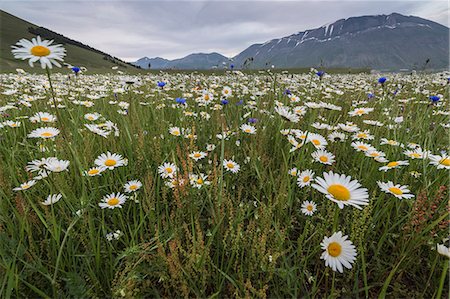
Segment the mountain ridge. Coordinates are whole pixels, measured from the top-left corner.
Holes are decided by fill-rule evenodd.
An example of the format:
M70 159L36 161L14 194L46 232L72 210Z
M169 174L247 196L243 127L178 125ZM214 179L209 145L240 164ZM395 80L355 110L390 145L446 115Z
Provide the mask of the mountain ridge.
M340 67L386 69L416 69L424 66L435 69L442 69L447 67L449 62L448 38L449 28L441 24L415 16L407 16L397 13L392 13L388 15L370 15L346 18L311 29L298 32L290 35L251 45L235 56L227 59L226 65L233 65L237 68L261 69L273 65L278 68L311 67ZM182 60L191 55L185 57L168 61L164 66L155 64L152 68L200 69L197 65L188 63ZM203 63L201 68L211 68L214 66Z

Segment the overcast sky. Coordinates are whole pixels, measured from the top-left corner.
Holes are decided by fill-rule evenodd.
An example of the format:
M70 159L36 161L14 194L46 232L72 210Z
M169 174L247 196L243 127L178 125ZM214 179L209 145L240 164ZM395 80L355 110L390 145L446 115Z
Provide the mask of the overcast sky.
M127 61L134 61L144 56L153 57L157 56L170 59L182 57L191 53L206 52L218 52L230 58L254 43L260 43L275 38L286 36L303 30L316 28L339 19L362 15L389 14L394 12L426 18L448 26L449 22L449 9L447 0L407 1L352 1L348 0L330 1L257 1L154 1L100 0L81 1L59 0L48 1L38 0L1 0L0 8L10 13L37 25L45 27Z

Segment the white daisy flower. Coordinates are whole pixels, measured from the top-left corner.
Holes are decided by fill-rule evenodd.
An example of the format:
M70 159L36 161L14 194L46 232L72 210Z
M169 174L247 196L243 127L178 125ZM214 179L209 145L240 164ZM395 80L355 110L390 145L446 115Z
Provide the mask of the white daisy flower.
M385 172L391 169L398 168L401 166L405 166L410 164L409 163L408 161L394 161L390 162L386 165L379 168L380 171L385 171Z
M70 161L66 160L60 160L54 157L53 157L46 159L45 169L46 169L52 172L61 172L67 170L68 166L70 165Z
M240 165L235 162L231 160L223 160L223 165L227 171L229 171L233 173L237 173L240 169Z
M334 202L338 204L339 208L343 209L345 205L350 205L355 207L361 210L363 205L368 205L369 197L368 191L366 188L362 188L361 184L356 180L351 180L350 176L336 174L331 171L328 173L323 173L324 178L316 177L315 180L316 183L312 184L312 187L325 195L329 199Z
M28 135L29 138L41 138L45 139L52 138L58 135L60 132L57 128L51 127L43 127L34 130L30 133Z
M138 190L142 187L142 183L140 181L136 180L134 180L127 182L124 186L125 192L130 193L134 192Z
M33 63L39 61L43 69L47 68L51 69L53 64L59 67L62 67L57 61L63 61L63 57L65 56L65 49L60 45L51 45L53 42L53 40L42 40L40 36L38 36L30 41L25 39L21 39L15 46L12 46L13 49L12 52L15 58L23 60L29 59L29 65L33 68Z
M256 134L256 130L257 130L254 126L246 124L242 124L240 127L240 128L244 133L251 134Z
M338 271L343 274L343 266L348 269L351 269L353 264L356 259L357 254L356 249L352 242L348 240L348 236L343 236L342 232L340 231L335 233L330 237L324 237L323 241L321 242L321 246L324 251L320 258L325 260L325 265L332 268L334 271Z
M305 170L300 173L297 180L297 185L301 188L308 186L314 181L314 177L315 173L313 171L309 170Z
M13 191L19 191L26 190L30 188L34 185L36 184L36 180L30 180L30 181L23 183L18 187L14 188Z
M105 195L99 205L102 209L108 208L111 209L118 208L122 208L122 205L126 202L127 198L127 196L122 194L119 192L117 194L113 193L108 195Z
M322 164L331 165L335 162L335 156L331 153L327 151L319 149L311 154L314 159Z
M430 153L429 157L431 166L432 165L438 166L437 167L437 169L450 169L450 157L445 155L431 155Z
M62 198L62 194L52 194L47 197L47 199L43 202L41 202L41 204L46 206L51 205L57 202Z
M124 166L127 164L127 160L122 157L122 155L114 153L113 154L108 151L107 154L103 153L95 159L94 164L100 167L104 167L110 170L112 170L117 167Z
M301 206L301 212L306 215L308 216L312 216L317 209L316 207L317 207L315 203L312 201L304 201Z
M379 187L382 191L386 193L391 194L400 199L409 199L414 197L414 195L409 193L410 191L407 186L401 186L400 184L394 185L393 181L389 181L386 183L378 181L377 182L377 183Z
M173 163L164 163L164 164L158 167L158 171L162 178L174 178L177 172L177 166Z
M195 160L196 161L200 160L206 157L207 155L207 153L200 151L196 151L192 152L189 156L191 158Z

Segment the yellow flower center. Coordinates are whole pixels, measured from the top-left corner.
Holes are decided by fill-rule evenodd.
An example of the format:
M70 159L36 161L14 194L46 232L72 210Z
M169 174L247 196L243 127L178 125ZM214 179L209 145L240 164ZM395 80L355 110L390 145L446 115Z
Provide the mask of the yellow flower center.
M204 95L204 100L208 101L210 99L209 95L205 94L207 95Z
M92 169L88 171L89 176L90 175L94 175L99 173L99 170L97 169Z
M194 157L197 158L201 157L201 154L200 153L196 153L195 152Z
M300 139L305 139L306 138L306 134L305 136L304 134L300 136Z
M375 157L381 156L380 155L380 154L376 152L374 152L370 154L370 156Z
M46 56L48 56L50 54L50 50L46 47L42 46L33 46L30 51L32 55L41 57Z
M251 131L252 130L248 128L246 129L245 130L246 133L250 133Z
M311 141L313 142L312 143L315 145L320 145L321 144L319 140L315 139Z
M197 179L196 183L197 181L197 184L203 184L203 182L204 182L202 178L198 178L200 179Z
M418 158L421 156L419 153L414 153L410 154L411 157Z
M399 165L399 163L395 161L391 162L390 162L386 165L389 167L394 167Z
M177 136L181 134L180 133L179 131L173 131L173 133L172 134Z
M136 190L137 189L137 185L132 185L128 188L131 190Z
M445 166L450 166L450 158L445 158L441 160L440 159L439 163Z
M364 113L365 111L361 109L360 109L356 111L356 114L360 114L359 115Z
M169 167L167 168L166 169L167 173L172 173L173 171L174 170L170 167Z
M333 257L336 257L340 255L342 251L342 247L339 243L335 242L333 242L329 244L327 250L329 255Z
M95 118L91 116L88 116L87 119L89 120L93 120Z
M368 136L368 135L364 133L360 133L356 136L359 138L367 138Z
M365 146L361 145L357 147L360 148L358 149L365 151L369 149Z
M396 141L392 140L388 140L387 144L388 143L390 145L395 145L396 143Z
M305 208L309 211L312 211L313 210L313 206L311 205L309 205Z
M304 181L305 183L309 181L310 179L310 177L309 176L305 176L303 179L303 183Z
M49 118L47 117L42 117L41 120L42 121L47 122L45 121L49 121Z
M22 189L27 189L31 187L30 185L26 184L22 186Z
M328 158L325 156L321 156L319 159L320 161L326 163L324 162L328 162Z
M229 163L226 164L228 168L233 169L234 168L234 164L229 162Z
M107 159L105 162L105 166L111 167L109 166L115 166L117 164L116 160L111 159Z
M346 201L350 199L350 192L348 188L340 184L333 184L329 186L327 190L335 199L342 201Z
M402 195L403 193L403 191L399 188L395 187L391 187L390 186L389 191L396 195Z
M114 197L114 198L109 199L107 202L108 205L113 206L117 205L119 203L119 199Z
M53 134L49 132L45 132L40 135L43 137L49 137L53 136Z
M227 95L229 91L227 90L224 91Z

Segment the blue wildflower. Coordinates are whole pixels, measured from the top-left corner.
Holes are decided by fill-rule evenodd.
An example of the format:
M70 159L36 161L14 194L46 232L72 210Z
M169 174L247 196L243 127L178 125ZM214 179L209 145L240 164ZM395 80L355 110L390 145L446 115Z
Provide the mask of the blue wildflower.
M249 118L248 121L248 123L252 123L253 124L258 122L258 119L254 118Z
M176 98L176 103L181 104L185 104L186 103L186 99L184 98Z
M439 101L440 99L440 97L435 95L434 96L430 96L429 99L434 103Z
M163 88L166 84L166 83L162 81L158 81L157 86Z
M71 70L76 74L78 74L80 72L80 68L78 67L72 67Z
M241 100L237 102L236 105L239 106L243 104L243 100Z
M323 71L319 71L315 73L317 74L316 75L320 77L320 78L324 76L323 75L326 73Z
M386 82L387 78L385 77L381 77L378 79L378 83L383 84Z
M290 90L288 89L284 89L286 90L282 93L285 95L291 95L292 94Z
M227 105L229 102L229 101L224 99L222 100L221 101L222 106L223 105Z
M371 99L375 97L376 96L372 93L369 93L368 95L368 99Z

